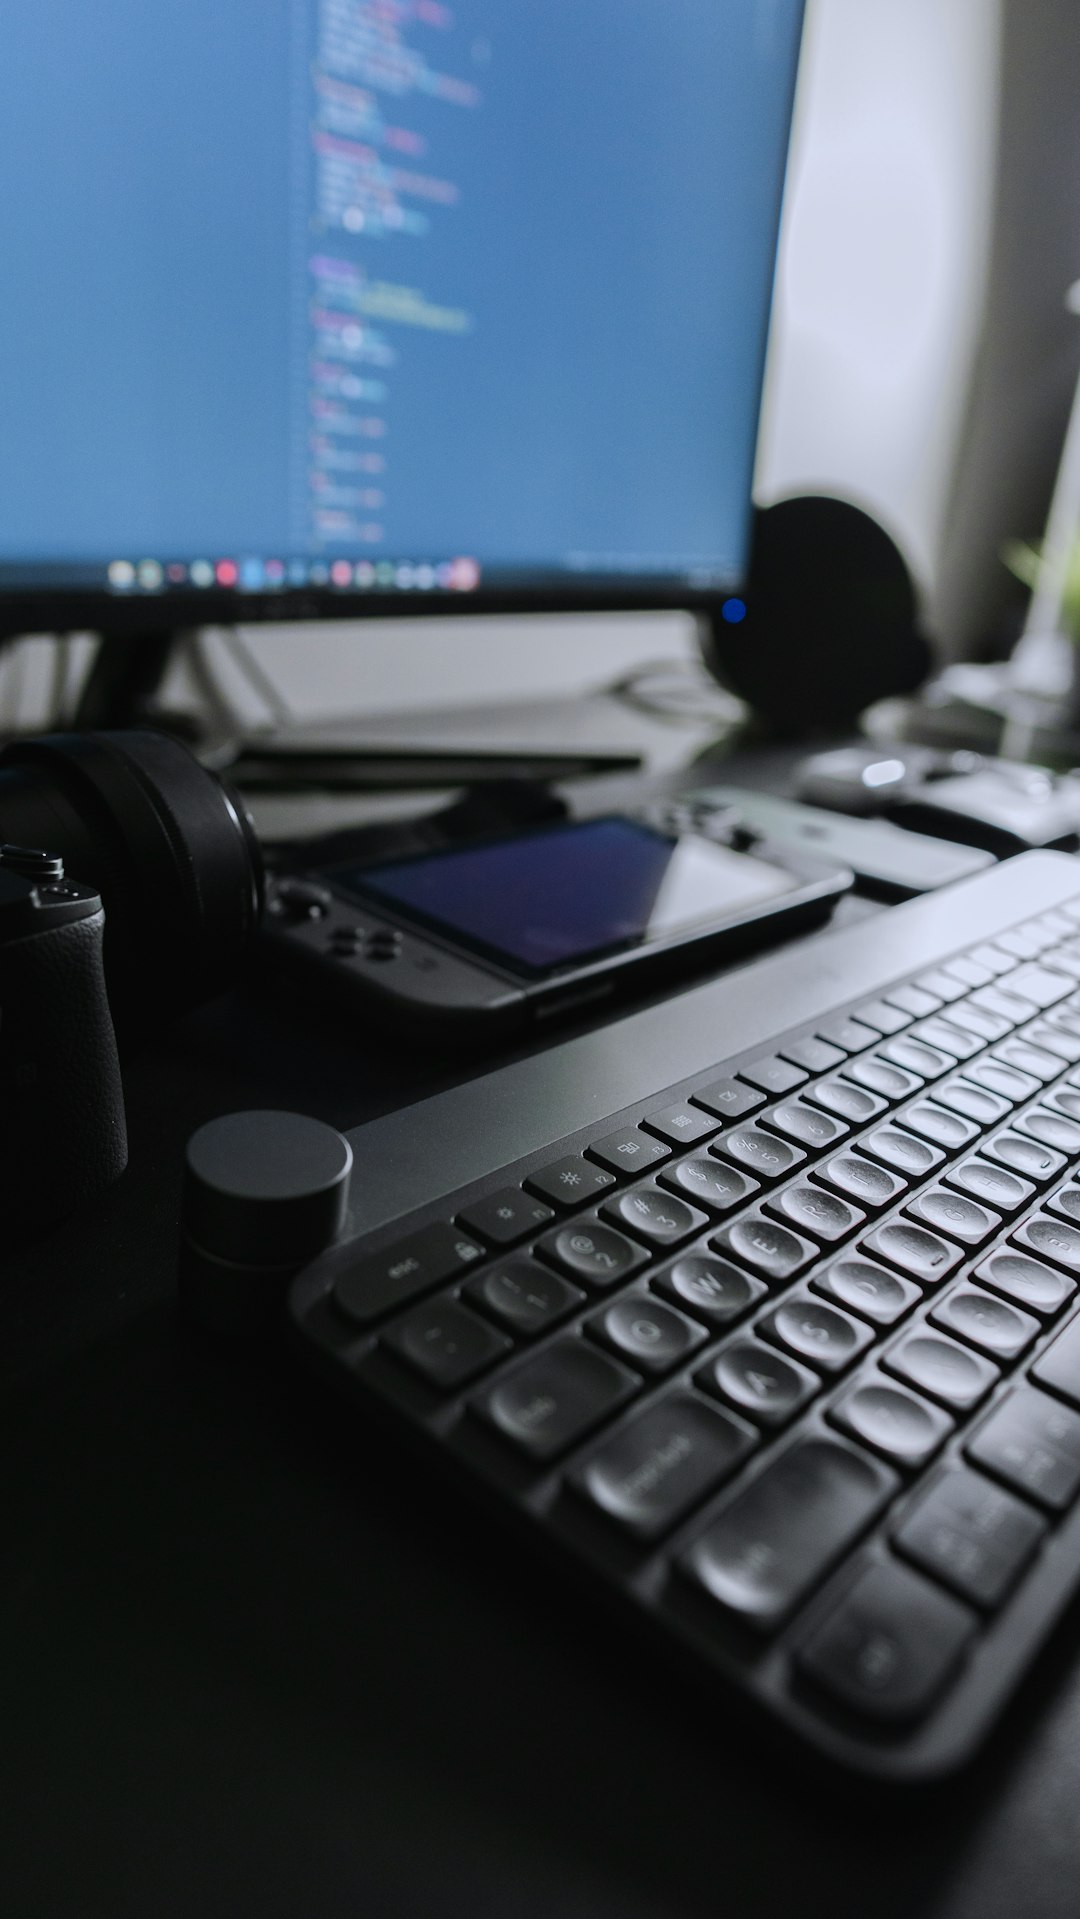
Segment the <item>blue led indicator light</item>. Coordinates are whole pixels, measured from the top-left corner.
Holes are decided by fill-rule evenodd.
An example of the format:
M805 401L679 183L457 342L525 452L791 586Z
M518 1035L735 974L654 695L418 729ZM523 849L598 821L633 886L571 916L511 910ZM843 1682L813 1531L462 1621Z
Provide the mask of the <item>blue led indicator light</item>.
M722 617L727 623L738 624L746 617L747 609L745 602L739 598L733 597L722 603L721 610Z

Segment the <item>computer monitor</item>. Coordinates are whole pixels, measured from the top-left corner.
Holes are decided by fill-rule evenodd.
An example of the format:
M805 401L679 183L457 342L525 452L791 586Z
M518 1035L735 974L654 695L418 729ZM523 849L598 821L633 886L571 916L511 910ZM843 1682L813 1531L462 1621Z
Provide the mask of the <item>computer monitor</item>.
M161 0L6 0L0 73L0 259L0 633L74 628L149 632L213 622L517 608L718 606L742 584L763 361L803 0Z

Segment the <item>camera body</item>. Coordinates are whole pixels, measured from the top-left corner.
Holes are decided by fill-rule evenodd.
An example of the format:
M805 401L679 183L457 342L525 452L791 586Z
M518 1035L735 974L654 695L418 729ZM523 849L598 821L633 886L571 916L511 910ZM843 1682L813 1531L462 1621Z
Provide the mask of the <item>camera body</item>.
M65 877L62 860L45 852L5 845L0 846L0 1189L7 1216L6 1227L18 1237L31 1233L106 1187L127 1165L127 1141L120 1070L103 966L104 909L98 892Z

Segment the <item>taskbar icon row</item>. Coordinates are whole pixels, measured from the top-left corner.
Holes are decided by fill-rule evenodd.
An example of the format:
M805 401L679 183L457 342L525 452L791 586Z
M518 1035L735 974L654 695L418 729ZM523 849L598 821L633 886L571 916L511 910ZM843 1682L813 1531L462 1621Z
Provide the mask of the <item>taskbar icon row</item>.
M342 557L331 560L232 558L173 561L116 559L109 562L105 571L109 588L118 593L162 593L171 588L220 589L241 592L270 592L291 589L379 592L474 591L480 585L481 565L472 557L458 556L437 562L402 560L350 560Z

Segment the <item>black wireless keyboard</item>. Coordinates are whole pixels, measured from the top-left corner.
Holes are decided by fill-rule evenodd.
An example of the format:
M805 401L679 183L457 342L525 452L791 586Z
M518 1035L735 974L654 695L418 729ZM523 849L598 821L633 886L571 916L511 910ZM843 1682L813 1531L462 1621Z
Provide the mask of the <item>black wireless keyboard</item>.
M309 1348L365 1408L417 1439L562 1561L575 1565L695 1664L834 1760L869 1776L917 1780L941 1775L973 1755L1080 1579L1080 1082L1080 868L1063 855L1033 854L965 884L753 966L355 1133L360 1235L324 1256L293 1284L292 1315Z

